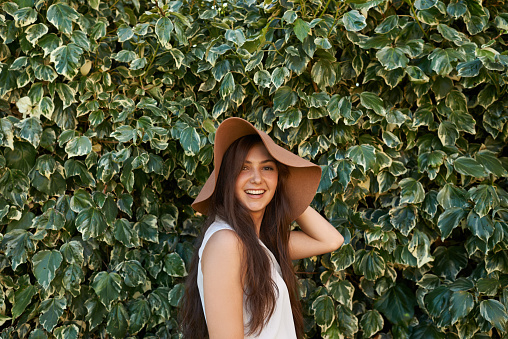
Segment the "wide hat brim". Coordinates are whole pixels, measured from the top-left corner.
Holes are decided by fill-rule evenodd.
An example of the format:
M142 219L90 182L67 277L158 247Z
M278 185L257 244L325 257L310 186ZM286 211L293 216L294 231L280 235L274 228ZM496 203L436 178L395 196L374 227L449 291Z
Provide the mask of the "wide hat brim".
M317 165L298 156L277 145L266 133L255 128L252 124L245 120L240 118L232 117L223 121L216 131L214 150L214 164L215 168L192 205L195 210L207 216L211 197L213 195L218 174L224 153L234 141L244 136L255 134L259 135L264 145L272 157L279 162L288 166L289 172L289 177L287 181L287 190L290 207L291 220L294 220L300 216L310 204L314 197L320 182L321 174L321 168Z

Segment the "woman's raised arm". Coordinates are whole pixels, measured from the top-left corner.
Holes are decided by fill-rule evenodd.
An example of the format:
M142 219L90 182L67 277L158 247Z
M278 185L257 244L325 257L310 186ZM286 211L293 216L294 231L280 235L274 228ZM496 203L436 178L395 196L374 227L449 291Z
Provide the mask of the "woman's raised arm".
M296 220L302 231L292 231L290 235L289 246L289 252L292 260L304 258L331 252L339 248L342 244L344 240L343 236L323 217L315 210L309 206Z

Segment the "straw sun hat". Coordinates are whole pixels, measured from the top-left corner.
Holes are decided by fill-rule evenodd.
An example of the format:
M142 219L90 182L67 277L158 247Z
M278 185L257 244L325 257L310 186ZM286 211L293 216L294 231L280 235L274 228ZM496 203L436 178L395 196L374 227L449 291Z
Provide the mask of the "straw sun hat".
M213 194L218 174L224 153L235 140L247 135L257 134L272 157L279 162L288 166L289 172L289 177L287 181L287 191L290 202L291 216L291 220L294 220L300 216L311 202L318 188L321 176L321 168L318 166L296 155L277 145L266 133L255 128L254 126L244 119L233 117L223 121L216 131L214 151L214 164L215 168L192 205L195 210L206 215L210 203L210 199Z

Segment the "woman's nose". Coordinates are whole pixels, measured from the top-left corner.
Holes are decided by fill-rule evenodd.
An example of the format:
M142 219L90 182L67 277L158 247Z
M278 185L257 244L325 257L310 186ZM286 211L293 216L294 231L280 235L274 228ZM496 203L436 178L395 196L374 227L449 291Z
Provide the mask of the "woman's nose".
M251 182L254 183L258 184L261 183L261 175L260 170L256 169L253 169L251 173Z

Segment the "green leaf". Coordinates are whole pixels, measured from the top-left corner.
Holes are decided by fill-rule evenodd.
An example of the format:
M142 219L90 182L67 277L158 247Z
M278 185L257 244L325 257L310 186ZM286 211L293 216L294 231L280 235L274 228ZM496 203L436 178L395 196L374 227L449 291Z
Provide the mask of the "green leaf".
M34 218L31 225L39 230L43 229L50 230L58 230L65 226L65 218L63 214L53 208L50 208L41 215Z
M36 329L31 332L29 337L27 338L30 339L48 339L48 338L44 331L40 329Z
M361 30L367 26L366 22L366 18L358 11L356 10L351 10L343 15L342 20L347 31L356 32Z
M341 97L337 94L334 94L330 99L327 105L327 109L330 115L330 117L336 124L341 118L352 119L351 112L352 105L351 102L350 97Z
M385 261L382 256L378 254L376 250L372 250L368 251L364 250L356 251L356 256L357 260L353 264L355 272L360 275L364 275L366 279L371 280L375 280L380 277L385 273L386 265Z
M79 17L78 13L71 7L64 3L57 3L50 6L46 14L48 21L52 23L60 31L67 34L72 34L72 22L78 19Z
M430 241L428 236L424 233L417 229L415 229L411 240L408 245L408 249L413 256L417 259L417 267L420 268L424 265L430 263L435 259L430 255Z
M85 306L87 310L86 320L90 325L90 329L93 329L103 322L103 320L108 313L108 312L101 302L100 302L95 298L90 299L85 302Z
M175 285L172 289L169 294L169 297L170 305L174 307L179 307L181 304L181 299L184 297L185 293L185 285L181 283Z
M488 176L484 169L482 165L473 158L465 157L460 157L454 160L454 167L456 171L464 175L472 176L476 178L479 177L483 177Z
M339 304L336 310L337 318L337 322L339 327L340 333L345 335L346 337L351 338L355 337L355 334L358 330L358 319L354 314L351 309L343 305Z
M159 242L158 233L157 218L153 215L144 215L134 226L135 229L138 229L138 233L140 238L151 242L157 243Z
M438 136L444 146L454 146L456 141L459 137L459 133L456 126L455 125L448 121L443 121L439 126L438 132Z
M291 108L284 112L281 112L277 113L278 118L277 124L282 131L292 127L297 127L300 125L302 118L302 113L299 109L293 108Z
M387 319L392 323L397 324L407 324L413 318L414 312L414 307L416 304L416 300L413 291L403 284L396 284L395 286L388 289L374 304L374 308L384 314Z
M311 75L313 80L320 88L324 90L327 86L333 86L336 82L336 73L334 69L333 64L328 60L322 59L315 63L312 68Z
M80 65L79 64L79 60L84 51L81 48L71 42L69 45L59 47L52 51L50 57L50 61L55 64L55 68L57 73L63 75L70 80L78 73Z
M67 144L65 148L65 150L69 158L71 157L87 155L92 151L92 144L89 138L85 136L80 136L82 137L77 137L70 140Z
M285 67L278 67L272 72L271 77L271 81L277 89L285 83L287 78L289 78L290 74L289 70Z
M37 294L37 288L30 284L30 280L28 275L24 275L18 279L18 287L14 293L14 300L12 310L11 309L13 319L17 318L24 312L26 308L30 303L33 296Z
M440 205L445 209L449 209L455 207L460 207L464 208L469 206L467 197L467 193L464 189L457 187L451 183L447 183L442 187L437 196L437 199Z
M39 283L44 289L48 289L50 284L55 277L56 271L60 266L63 259L62 255L59 251L55 250L50 251L48 250L44 250L36 253L32 258L33 268L34 266L33 272Z
M466 217L467 211L460 207L451 207L443 212L439 217L437 225L441 232L441 239L443 240L447 238L451 233L454 228L458 226L461 221Z
M431 68L438 74L442 76L447 76L454 68L451 64L463 57L456 51L454 49L448 48L445 50L436 47L428 57L431 62Z
M500 177L504 177L508 176L508 172L503 166L500 160L496 157L494 153L488 150L483 150L476 153L475 158L488 172Z
M422 184L418 181L412 178L406 178L401 180L399 184L401 188L401 204L408 203L412 203L414 204L423 202L425 196L425 192Z
M469 190L469 196L471 200L475 202L474 211L481 217L487 215L490 210L496 208L500 204L500 200L496 190L496 186L486 185L480 185Z
M467 255L463 247L455 246L446 247L440 246L433 252L434 260L433 272L440 276L444 277L449 280L453 281L461 270L467 266L468 260Z
M45 36L46 35L48 31L48 27L44 24L43 23L39 23L29 27L26 31L26 38L35 48L35 45L41 37Z
M393 70L399 68L405 68L407 65L409 60L405 55L402 49L398 47L392 47L386 46L377 52L376 55L379 61L383 66L385 70Z
M351 265L355 262L355 252L351 244L346 244L341 246L338 250L334 251L331 256L331 262L335 265L336 271L340 271L345 269Z
M486 243L494 231L494 225L491 219L488 215L481 217L474 211L470 211L470 212L467 218L466 225L474 235L485 241Z
M124 42L130 40L134 35L133 28L125 24L123 24L119 26L117 30L118 42ZM161 27L159 23L158 27L156 23L156 33L159 38L159 40L163 46L167 46L165 44L165 40L162 40L160 36L161 34L168 33L166 29L168 28L166 27ZM167 19L166 17L159 19L158 24L160 20ZM163 29L164 31L162 32L159 30ZM167 37L167 38L169 42L169 37Z
M120 263L115 269L120 272L120 274L123 278L126 285L130 287L135 287L145 282L147 278L145 269L141 265L138 260L130 260Z
M172 22L169 18L165 17L159 18L155 26L155 32L161 45L166 49L170 49L171 47L170 41L171 33L174 27Z
M286 111L290 107L296 104L298 100L297 92L292 91L291 87L285 86L281 86L275 93L273 99L273 106L274 112L281 111Z
M386 112L384 108L383 100L380 98L375 94L371 92L364 92L360 93L360 101L361 103L365 108L374 110L378 115L385 116Z
M411 231L416 225L416 220L417 210L414 205L408 205L404 206L400 206L394 209L390 210L390 216L391 216L390 220L394 227L400 231L403 235L407 237Z
M59 319L62 315L67 306L66 297L62 297L60 298L51 298L43 301L40 306L38 310L42 313L39 317L39 321L46 331L52 332L53 328L57 325Z
M3 175L0 179L0 193L10 202L15 205L19 207L23 207L27 201L28 196L29 184L29 178L22 172L20 170L7 168Z
M80 266L83 264L84 260L84 251L83 247L80 242L73 240L66 243L61 246L60 251L63 255L63 256L67 263L72 264L76 264Z
M379 34L384 34L388 33L394 29L398 25L399 19L398 15L392 15L384 19L382 23L378 25L375 29L375 32Z
M373 337L373 335L382 329L384 325L384 321L380 313L376 310L369 310L361 317L360 324L361 328L364 333L365 337Z
M508 315L505 306L498 301L493 299L489 299L487 300L483 300L480 304L480 314L488 321L500 331L505 333L505 327L508 320Z
M150 318L151 314L150 308L148 302L142 298L138 298L129 304L128 308L130 316L129 319L129 331L131 334L135 334L139 332L146 324Z
M22 120L14 125L20 129L19 134L21 138L26 140L32 144L36 149L39 145L41 136L43 131L40 119L34 117L30 117Z
M225 35L226 40L230 41L234 43L239 47L243 46L246 40L245 36L242 30L238 29L235 30L227 29Z
M419 10L424 10L429 9L436 5L437 4L437 0L416 0L414 4L415 7Z
M365 144L353 146L347 149L345 156L351 159L354 163L363 167L364 173L368 170L373 168L376 163L376 154L375 149L372 145Z
M53 333L55 335L56 339L76 339L78 338L79 330L78 326L77 326L73 324L70 325L62 326L55 329Z
M91 285L98 297L102 304L111 312L111 303L114 301L119 299L122 288L122 280L119 274L113 272L109 273L110 272L100 271L95 277Z
M164 257L164 271L170 275L170 276L179 277L183 277L187 275L187 273L184 262L180 256L175 252L168 254Z
M125 338L128 330L128 321L129 317L127 312L125 308L122 303L118 303L112 307L108 314L107 319L106 331L114 338Z
M424 300L426 308L430 314L432 316L436 318L441 317L442 313L447 311L449 307L449 303L451 292L448 287L444 286L440 286L430 291L425 297Z
M47 34L43 36L37 41L37 45L38 45L43 49L44 53L44 57L51 54L52 51L59 47L62 43L61 39L55 34L51 33L52 34Z
M497 271L501 272L505 272L508 268L508 251L499 251L494 253L493 251L489 252L485 259L485 268L488 274Z
M114 228L113 233L115 238L119 241L125 246L130 248L139 246L139 237L135 229L131 225L129 221L123 218L121 219L117 219L114 224Z
M22 229L15 229L4 235L1 245L2 249L5 251L5 255L11 259L12 270L15 270L21 264L27 262L28 252L35 252L35 246L31 239L32 234Z
M235 83L233 75L230 71L224 77L221 83L221 85L219 91L222 98L224 99L224 97L228 96L232 93L234 92L236 86Z
M335 319L335 306L332 298L326 295L322 295L317 297L312 304L312 309L314 313L314 318L317 324L321 326L325 330L330 327Z
M25 7L16 11L13 16L16 23L18 27L24 27L29 25L37 21L37 13L33 8L29 7Z
M199 135L194 127L187 126L181 133L180 136L180 142L186 154L192 156L198 154L200 147L200 139Z
M309 35L311 29L309 24L303 20L299 18L294 22L293 26L293 30L298 39L303 43L305 38Z
M78 230L82 235L84 242L91 238L96 238L101 235L105 232L108 226L104 217L104 216L100 210L94 207L89 207L80 211L76 218L75 223Z
M478 59L470 61L458 63L456 68L459 76L464 77L473 77L477 76L480 72L480 70L483 66L482 61Z
M344 305L349 308L352 308L353 303L352 303L354 291L355 290L353 286L349 281L345 280L335 281L331 283L327 287L327 291L328 289L330 295L339 303Z

